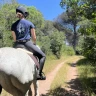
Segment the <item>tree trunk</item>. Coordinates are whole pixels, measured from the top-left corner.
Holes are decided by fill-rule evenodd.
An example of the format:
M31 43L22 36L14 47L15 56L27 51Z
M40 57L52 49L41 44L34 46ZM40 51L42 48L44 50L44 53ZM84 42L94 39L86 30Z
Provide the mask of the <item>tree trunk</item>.
M74 25L74 31L73 42L72 41L73 48L75 52L76 55L76 45L77 41L76 43L77 39L77 34L76 29L76 25Z

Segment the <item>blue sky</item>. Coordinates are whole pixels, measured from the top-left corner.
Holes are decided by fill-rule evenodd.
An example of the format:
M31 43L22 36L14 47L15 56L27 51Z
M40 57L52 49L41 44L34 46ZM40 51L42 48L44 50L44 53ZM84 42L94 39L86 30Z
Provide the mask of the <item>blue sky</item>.
M37 9L42 13L45 20L52 20L62 13L63 11L64 13L64 9L61 8L60 5L59 5L61 0L17 0L19 4L23 4L29 6L33 6L37 8L35 9Z

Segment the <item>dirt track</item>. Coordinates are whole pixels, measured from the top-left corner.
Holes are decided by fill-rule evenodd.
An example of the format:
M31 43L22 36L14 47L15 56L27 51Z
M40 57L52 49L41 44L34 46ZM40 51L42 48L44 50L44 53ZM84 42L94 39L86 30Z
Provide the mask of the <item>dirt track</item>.
M63 90L61 91L64 91L62 95L57 95L60 96L83 96L82 91L81 85L78 79L77 69L76 66L76 62L80 59L78 58L74 59L73 57L74 60L72 60L72 64L71 62L70 67L68 71L67 76L66 86L63 88L62 87ZM50 88L50 86L52 82L58 71L66 61L69 61L67 60L59 64L58 65L51 73L47 74L47 80L43 81L39 81L39 86L40 96L48 96L47 93L49 92Z

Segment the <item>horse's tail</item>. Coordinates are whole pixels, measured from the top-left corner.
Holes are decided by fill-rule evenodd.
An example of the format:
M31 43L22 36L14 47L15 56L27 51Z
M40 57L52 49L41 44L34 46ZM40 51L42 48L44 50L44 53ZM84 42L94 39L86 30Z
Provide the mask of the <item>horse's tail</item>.
M0 95L2 91L2 86L0 84Z

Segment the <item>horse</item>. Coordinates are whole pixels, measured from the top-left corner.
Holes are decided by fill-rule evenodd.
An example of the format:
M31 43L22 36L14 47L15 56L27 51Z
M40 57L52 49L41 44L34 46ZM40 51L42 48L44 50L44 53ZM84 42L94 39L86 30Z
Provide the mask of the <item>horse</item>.
M35 63L33 59L25 52L15 48L7 47L2 47L4 48L0 48L0 93L1 95L2 88L6 91L14 96L32 96L31 84L35 85L34 86L34 96L39 96L38 88L37 73L37 68Z

